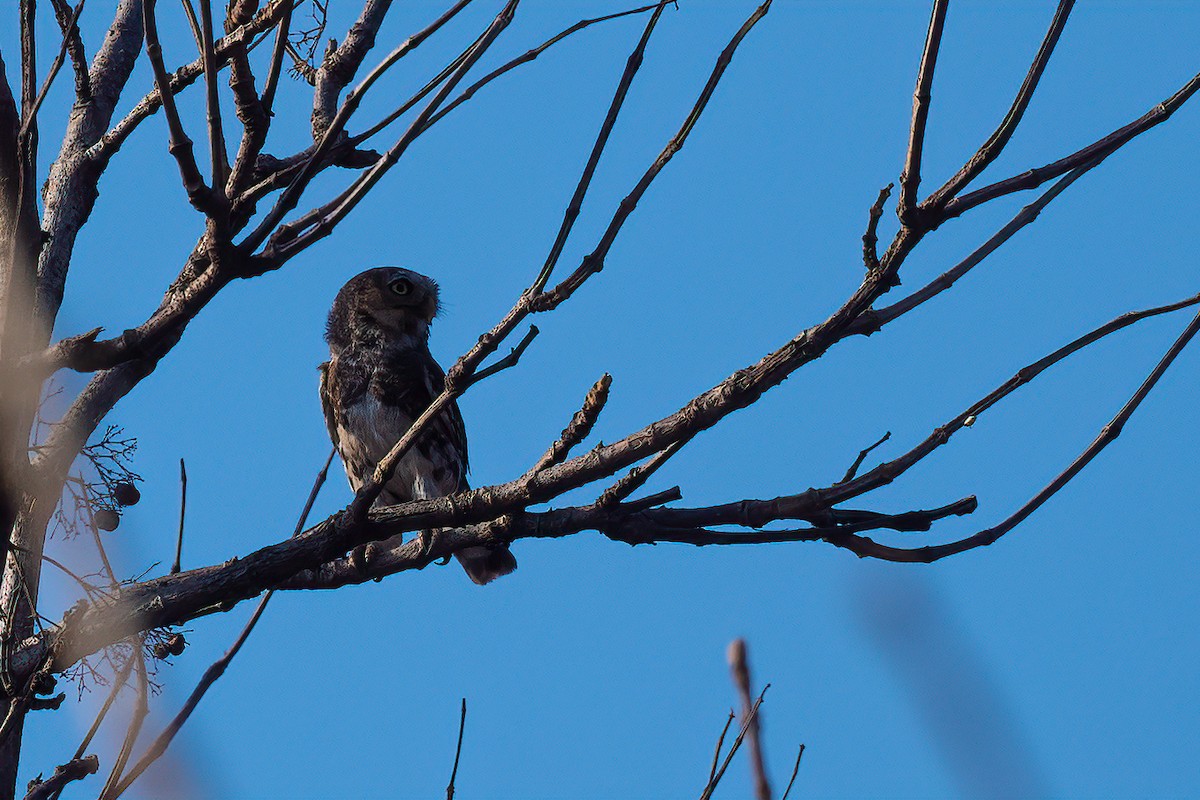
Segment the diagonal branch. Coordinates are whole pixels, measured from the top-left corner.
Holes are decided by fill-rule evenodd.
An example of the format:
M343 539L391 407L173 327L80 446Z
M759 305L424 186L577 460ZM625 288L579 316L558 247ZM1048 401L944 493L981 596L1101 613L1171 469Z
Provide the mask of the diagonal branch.
M156 86L163 101L163 107L169 132L169 151L176 161L189 200L194 207L207 215L215 209L212 190L206 185L200 172L194 154L192 140L187 136L174 101L174 95L169 89L169 80L164 62L155 16L156 0L145 0L143 21L147 55L152 67Z
M483 87L515 68L533 61L545 51L562 40L592 25L652 10L674 0L663 1L595 18L583 19L487 74L465 89L453 100L431 117L426 127L430 127L458 107L469 100ZM351 143L357 145L372 137L389 126L413 107L457 67L461 59L460 55L431 80L416 94L377 123L361 133L351 137Z
M898 198L897 213L902 223L908 226L913 220L913 214L918 206L918 196L925 132L931 98L931 89L949 0L934 0L928 30L913 97L913 105L909 139L904 168L900 178L900 189Z
M952 200L946 204L942 219L952 219L986 202L1005 195L1034 188L1096 159L1103 159L1133 139L1165 121L1200 89L1200 72L1173 95L1155 106L1143 116L1089 145L1056 161L984 187Z
M553 309L570 297L588 278L602 270L607 254L624 224L656 177L682 147L701 116L742 40L770 9L772 0L766 0L749 16L721 53L701 93L683 124L631 191L620 203L617 211L596 248L584 258L580 266L570 275L548 292L539 293L533 301L532 309L537 312Z
M849 330L850 334L871 335L885 325L952 287L959 280L994 252L1020 230L1036 220L1044 208L1084 174L1101 163L1101 157L1076 168L1063 177L1033 202L1023 207L1017 215L978 248L956 265L920 289L890 305L879 309L871 309L861 314Z
M538 293L542 291L552 274L580 211L596 168L604 150L633 80L642 63L645 49L665 6L665 2L655 7L637 44L627 60L625 68L573 195L564 213L564 218L541 271L531 287L531 292Z
M1133 395L1090 444L1058 475L1028 501L999 524L958 540L946 544L913 548L892 547L880 544L869 538L849 535L840 540L830 539L831 543L850 549L859 556L897 562L928 563L969 550L990 545L1017 526L1065 486L1106 447L1119 436L1124 426L1174 361L1200 329L1200 313L1198 313L1171 346ZM1200 303L1200 298L1194 298L1191 304Z
M339 139L347 123L359 106L367 92L393 65L416 48L462 10L472 0L461 0L424 29L405 40L348 93L338 112L323 130L316 147L305 164L258 226L244 239L240 246L245 252L254 252L270 235L274 239L281 234L276 228L285 216L295 208L326 155ZM472 49L472 65L511 19L511 12L507 6L496 19L504 22L496 29L495 23L488 30L488 41ZM448 86L427 107L419 120L423 123L471 65L458 69ZM417 134L411 129L401 140L405 148Z
M999 156L1020 123L1064 28L1074 4L1074 0L1060 0L1050 26L1010 109L998 127L981 147L954 176L928 198L922 205L930 209L938 210L951 198L955 196Z
M67 49L75 75L76 100L82 102L88 102L92 97L92 90L86 55L80 30L77 23L84 1L80 0L73 12L66 0L51 0L55 15L67 43Z

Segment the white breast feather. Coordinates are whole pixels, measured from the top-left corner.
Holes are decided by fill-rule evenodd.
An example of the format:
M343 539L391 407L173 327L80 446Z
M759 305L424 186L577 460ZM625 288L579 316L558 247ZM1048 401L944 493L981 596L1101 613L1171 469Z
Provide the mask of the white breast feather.
M372 470L410 427L413 421L397 407L384 405L368 394L345 410L345 421L338 424L339 443L351 487L357 491L368 476L352 474L349 464L369 464ZM427 499L441 496L432 478L433 465L414 447L409 449L398 465L387 488L401 496L409 496L415 499Z

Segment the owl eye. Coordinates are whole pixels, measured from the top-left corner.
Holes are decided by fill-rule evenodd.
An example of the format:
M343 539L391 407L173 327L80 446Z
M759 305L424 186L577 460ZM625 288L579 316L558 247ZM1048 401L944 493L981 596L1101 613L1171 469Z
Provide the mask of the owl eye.
M393 281L388 284L389 289L396 295L403 296L410 294L413 288L413 284L408 280L404 278L400 278Z

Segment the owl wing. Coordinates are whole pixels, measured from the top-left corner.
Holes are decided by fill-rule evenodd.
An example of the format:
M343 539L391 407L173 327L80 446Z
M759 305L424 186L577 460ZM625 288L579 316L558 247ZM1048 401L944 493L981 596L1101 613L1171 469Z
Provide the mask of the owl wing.
M456 401L452 400L445 411L432 422L442 438L449 443L456 453L461 465L459 472L459 484L451 491L462 491L469 488L466 477L469 470L468 445L465 425L459 408ZM446 375L431 354L425 353L425 368L432 384L439 394L444 384Z
M337 423L335 415L330 374L330 362L324 362L318 366L320 377L319 393L324 417L331 440L335 447L340 448Z

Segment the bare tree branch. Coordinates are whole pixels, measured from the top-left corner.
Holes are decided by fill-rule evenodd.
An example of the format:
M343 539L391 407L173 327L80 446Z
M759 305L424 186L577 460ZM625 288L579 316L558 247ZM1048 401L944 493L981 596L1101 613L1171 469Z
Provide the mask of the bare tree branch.
M1136 137L1165 121L1200 88L1200 74L1197 74L1175 94L1155 106L1140 118L1072 154L1044 166L1032 169L1018 175L989 185L948 202L941 216L945 219L950 219L993 199L1015 192L1034 188L1096 159L1103 159Z
M791 776L781 800L787 800L790 794L792 788L795 782L803 755L806 748L804 744L800 744L798 751L797 756Z
M932 209L940 208L991 164L1004 148L1020 123L1064 28L1075 0L1060 0L1050 26L1010 109L1000 124L990 137L956 174L926 200L923 205Z
M767 683L748 713L744 715L742 725L730 749L717 772L710 779L700 796L700 800L709 800L723 776L745 737L750 726L756 718L766 692L771 686Z
M455 756L451 775L446 790L446 800L453 800L455 792L455 783L461 754L467 708L466 699L462 698L461 709L458 735Z
M56 767L51 777L43 781L40 776L30 782L25 800L45 800L56 797L68 783L79 780L97 772L99 768L99 759L93 755L78 758Z
M746 642L739 637L730 644L727 655L730 665L733 681L743 705L743 723L746 727L750 751L751 770L754 780L756 800L770 800L771 794L769 779L766 773L760 738L761 728L761 715L751 713L755 707L751 693L751 681Z
M924 50L920 64L913 100L912 118L904 169L900 178L900 189L897 208L897 213L902 223L908 225L914 221L912 216L918 205L918 190L921 178L921 169L925 132L931 97L931 89L945 21L950 0L934 0Z
M91 84L87 61L81 34L77 23L84 2L80 0L76 8L72 10L66 0L51 0L55 15L67 43L67 49L75 75L76 101L85 103L91 100L92 94Z
M262 598L238 637L226 653L208 668L180 711L164 730L148 747L142 758L121 778L119 770L114 769L114 775L120 777L111 795L114 799L122 794L143 774L146 769L165 753L170 744L211 686L224 674L229 665L252 633L274 593L269 590ZM295 532L302 530L308 515L327 477L328 471L336 451L332 451L316 477L297 523Z

